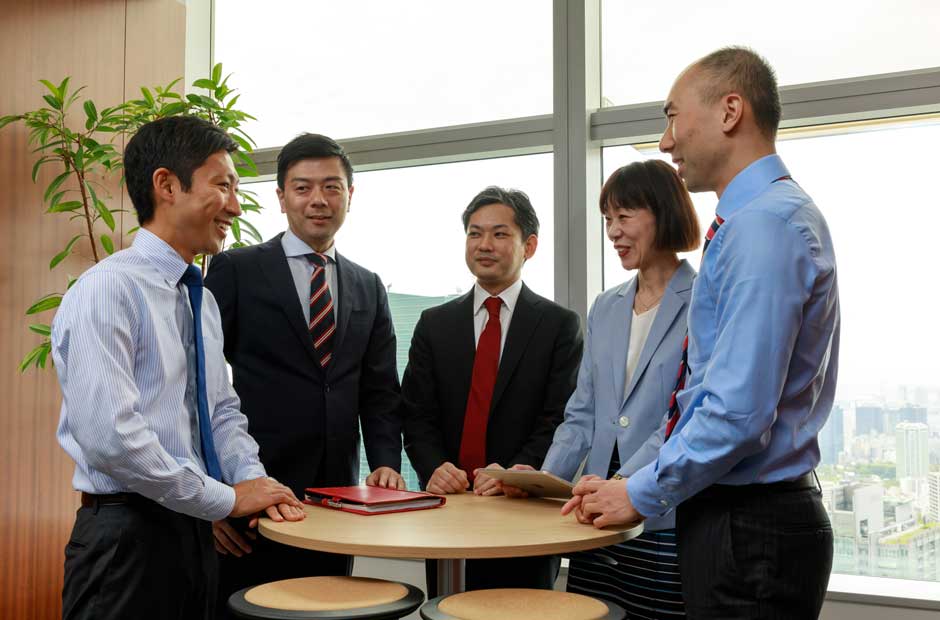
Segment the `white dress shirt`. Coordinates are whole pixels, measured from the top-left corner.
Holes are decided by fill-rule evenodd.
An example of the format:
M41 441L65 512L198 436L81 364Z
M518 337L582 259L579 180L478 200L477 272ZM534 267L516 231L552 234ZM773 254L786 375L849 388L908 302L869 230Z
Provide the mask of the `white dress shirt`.
M310 279L313 273L314 267L306 255L314 253L307 243L303 241L289 229L282 236L281 242L294 282L306 325L310 323ZM325 268L325 277L333 302L334 317L338 316L338 291L335 242L331 247L321 254L328 258Z
M500 312L501 340L500 338L500 359L502 354L511 319L523 284L521 278L497 295L502 301ZM489 314L484 305L485 300L493 296L477 283L474 283L474 322L475 342L478 343L481 334L489 318Z

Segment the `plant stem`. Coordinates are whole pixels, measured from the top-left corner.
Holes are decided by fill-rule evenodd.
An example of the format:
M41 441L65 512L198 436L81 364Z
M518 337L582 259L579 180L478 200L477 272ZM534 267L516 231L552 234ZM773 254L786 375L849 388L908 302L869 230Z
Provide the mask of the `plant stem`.
M79 186L81 194L88 233L95 264L99 262L96 244L93 236L92 221L88 205L88 196L86 191L84 175L73 165L79 180Z

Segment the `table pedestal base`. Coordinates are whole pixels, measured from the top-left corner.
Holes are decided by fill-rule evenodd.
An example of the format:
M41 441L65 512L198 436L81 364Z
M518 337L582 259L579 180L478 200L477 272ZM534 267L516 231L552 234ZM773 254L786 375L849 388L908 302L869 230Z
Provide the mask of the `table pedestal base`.
M441 596L464 592L465 588L465 561L462 559L439 559L437 562L437 581L438 595Z

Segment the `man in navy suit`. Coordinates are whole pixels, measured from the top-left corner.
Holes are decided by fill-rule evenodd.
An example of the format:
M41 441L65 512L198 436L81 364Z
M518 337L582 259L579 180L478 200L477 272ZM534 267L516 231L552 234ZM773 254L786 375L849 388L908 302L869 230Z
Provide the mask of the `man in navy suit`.
M395 355L395 336L385 288L377 275L337 253L333 237L343 224L354 191L352 166L342 147L326 136L304 133L285 145L278 157L277 194L289 224L288 230L264 243L223 253L213 258L205 281L219 302L225 339L224 351L233 371L233 382L268 473L301 495L306 487L354 485L358 483L360 424L371 471L366 484L395 488L406 487L399 473L401 453L400 394ZM281 579L314 575L340 575L352 573L352 558L289 547L260 538L235 521L216 521L213 534L221 557L220 608L223 614L229 594L244 587Z

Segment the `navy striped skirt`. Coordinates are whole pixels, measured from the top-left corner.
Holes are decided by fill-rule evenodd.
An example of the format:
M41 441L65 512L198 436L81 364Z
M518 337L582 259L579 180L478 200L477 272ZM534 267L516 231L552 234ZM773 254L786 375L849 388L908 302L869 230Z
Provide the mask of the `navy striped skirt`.
M627 612L627 618L650 619L670 619L685 618L685 614L678 563L675 530L671 529L644 533L627 542L586 552L581 552L570 556L567 586L568 591L607 600L623 607Z
M607 600L621 606L626 610L628 619L669 619L686 618L679 571L675 529L645 532L628 542L570 555L567 585L568 591ZM615 446L609 467L608 480L620 469L618 452Z

